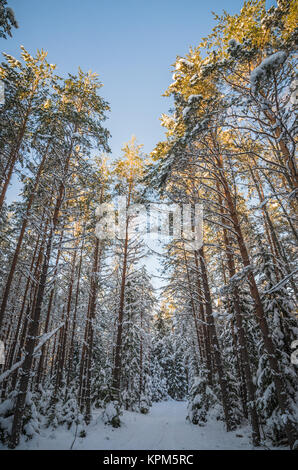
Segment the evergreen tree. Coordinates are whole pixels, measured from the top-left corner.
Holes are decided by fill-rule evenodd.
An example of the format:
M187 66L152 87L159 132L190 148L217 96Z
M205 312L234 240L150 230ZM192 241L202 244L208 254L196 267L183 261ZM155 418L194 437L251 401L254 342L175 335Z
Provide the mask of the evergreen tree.
M5 0L0 0L0 38L8 39L7 38L7 36L12 36L11 29L12 31L12 27L17 28L18 28L18 24L15 18L14 12L11 8L7 6L7 1Z

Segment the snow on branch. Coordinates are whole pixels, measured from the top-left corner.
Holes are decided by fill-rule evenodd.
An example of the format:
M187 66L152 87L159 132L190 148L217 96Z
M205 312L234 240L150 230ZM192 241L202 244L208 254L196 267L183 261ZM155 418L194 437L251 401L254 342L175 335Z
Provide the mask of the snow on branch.
M245 279L249 273L253 270L253 267L250 265L246 266L242 269L242 270L238 272L233 276L229 279L229 283L219 288L219 293L222 295L229 293L232 289Z
M261 81L266 79L272 72L285 62L287 55L285 51L280 51L271 55L263 60L262 63L253 70L250 76L251 88L254 94L256 92L257 88Z
M293 271L288 275L286 276L274 286L270 289L264 292L264 294L270 294L275 292L281 288L282 286L286 284L289 279L295 275L298 271L298 269L297 269Z
M49 339L53 336L64 326L64 322L59 324L60 325L50 332L44 334L41 338L38 344L34 349L33 355L34 357L37 353ZM0 383L7 379L11 374L21 366L24 362L25 358L23 358L12 366L11 368L0 375Z

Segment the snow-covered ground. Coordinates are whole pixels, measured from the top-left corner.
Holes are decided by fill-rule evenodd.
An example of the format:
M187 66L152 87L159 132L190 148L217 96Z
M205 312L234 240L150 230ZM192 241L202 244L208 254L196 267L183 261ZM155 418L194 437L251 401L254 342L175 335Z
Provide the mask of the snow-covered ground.
M86 449L95 450L137 450L141 449L148 450L185 450L252 449L249 437L249 430L246 426L233 432L227 433L223 423L218 421L210 421L203 427L195 426L186 421L186 402L169 401L153 404L149 414L145 415L131 412L124 412L122 419L122 427L117 429L104 425L101 418L101 411L87 428L87 434L85 438L76 438L72 449L82 450ZM62 426L56 429L42 429L40 435L27 442L22 441L17 449L36 449L43 450L47 449L54 450L70 449L74 439L75 429L68 430Z

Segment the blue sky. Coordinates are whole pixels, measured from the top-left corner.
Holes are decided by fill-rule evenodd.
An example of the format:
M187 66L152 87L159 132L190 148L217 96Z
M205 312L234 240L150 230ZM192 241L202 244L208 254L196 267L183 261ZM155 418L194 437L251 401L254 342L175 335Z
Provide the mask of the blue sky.
M196 46L202 38L210 32L213 25L212 12L220 13L224 8L231 13L239 11L243 2L238 0L103 0L8 0L8 4L13 8L20 28L13 31L13 38L1 41L1 50L19 57L21 44L33 55L38 48L47 50L49 62L57 64L57 74L62 75L76 72L79 65L84 71L91 70L98 73L104 86L100 92L111 105L111 112L106 124L112 135L110 145L114 158L120 156L123 143L128 141L133 133L137 136L138 142L144 144L144 152L150 152L158 141L163 138L163 130L160 125L159 116L168 111L171 105L170 100L161 96L171 82L171 66L178 55L182 56L186 54L190 46ZM9 193L14 196L17 190L15 177L14 186Z
M214 0L204 1L190 0L26 0L8 0L8 4L14 9L20 28L13 31L13 39L1 40L1 50L19 57L19 47L22 43L30 53L34 53L38 47L47 50L49 62L57 64L57 73L63 75L68 72L75 73L79 65L84 70L91 70L98 73L104 85L102 93L111 105L110 120L106 123L112 133L111 146L114 157L119 156L122 144L130 139L131 135L135 134L139 142L144 144L145 151L149 152L162 137L163 133L159 120L160 114L169 110L170 100L161 96L171 81L171 64L175 61L176 55L185 55L191 45L196 46L200 39L209 32L213 24L211 11L220 12L224 6L230 13L240 9L242 2L237 0L230 1Z

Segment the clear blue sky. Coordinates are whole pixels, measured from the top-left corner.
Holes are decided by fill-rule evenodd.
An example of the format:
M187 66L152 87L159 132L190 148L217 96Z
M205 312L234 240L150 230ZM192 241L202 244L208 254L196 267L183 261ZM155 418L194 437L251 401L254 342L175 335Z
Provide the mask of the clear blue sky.
M118 156L123 143L129 140L133 132L137 137L138 141L144 144L145 151L149 152L162 137L163 133L159 123L159 117L162 112L167 112L170 105L169 100L161 96L171 81L170 65L175 61L176 55L185 55L191 45L196 46L200 39L209 32L213 24L211 11L220 12L224 6L230 13L240 9L242 2L237 0L211 0L207 1L191 0L8 0L8 4L13 8L20 28L13 31L13 38L1 41L1 50L18 57L20 43L32 54L39 48L47 49L49 62L57 64L57 73L63 75L68 72L75 73L79 65L85 71L90 69L98 73L103 84L102 94L110 102L111 108L110 118L107 124L112 134L111 145L113 156Z
M47 50L49 62L57 64L57 74L76 73L79 65L84 71L91 70L98 73L103 84L102 93L111 106L110 117L106 124L112 135L110 144L114 157L118 157L123 143L128 141L132 134L136 135L139 142L144 144L144 150L149 153L164 134L159 119L161 113L168 112L171 105L170 100L161 96L171 81L171 66L178 55L185 56L190 46L196 46L202 37L208 34L213 26L212 11L220 13L223 8L232 13L239 11L243 2L238 0L85 0L8 0L8 4L13 8L20 28L13 31L13 38L1 41L1 50L19 57L21 43L30 53L34 53L38 47Z

